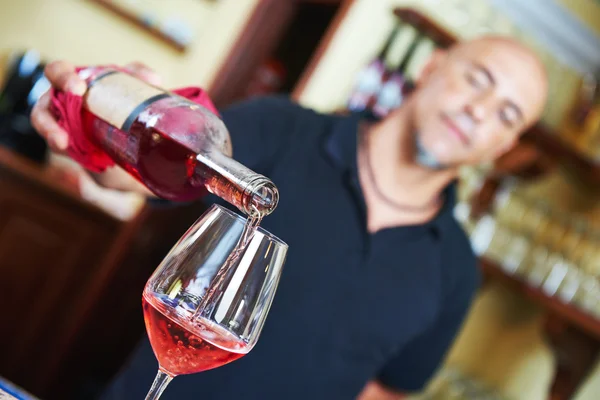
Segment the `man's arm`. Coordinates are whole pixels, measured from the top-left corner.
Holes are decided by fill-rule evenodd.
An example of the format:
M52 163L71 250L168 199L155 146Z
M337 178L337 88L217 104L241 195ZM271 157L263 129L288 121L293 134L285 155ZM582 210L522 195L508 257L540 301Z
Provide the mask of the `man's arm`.
M378 382L376 381L372 381L367 384L363 390L359 395L356 400L400 400L405 399L405 395L397 391L387 388Z

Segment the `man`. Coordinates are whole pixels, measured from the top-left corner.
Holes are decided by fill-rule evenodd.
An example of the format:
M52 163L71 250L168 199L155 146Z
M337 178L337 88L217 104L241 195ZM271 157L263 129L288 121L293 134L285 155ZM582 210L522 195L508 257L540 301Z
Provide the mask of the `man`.
M235 158L251 168L270 177L280 188L280 203L277 210L263 221L264 227L291 245L278 291L260 339L254 350L242 359L218 369L176 378L163 395L165 399L353 399L399 399L406 393L421 390L439 366L462 323L479 282L476 261L464 232L453 218L454 186L459 167L493 160L512 147L519 135L539 118L545 101L546 87L544 68L530 51L509 39L488 37L457 45L445 53L436 53L418 81L418 88L401 107L380 122L370 123L357 116L321 115L280 98L264 98L239 104L222 111L222 117L231 133ZM106 399L141 399L153 380L157 363L146 339L104 395ZM67 139L48 112L48 98L42 98L31 116L35 126L59 152L66 149ZM55 87L81 94L86 88L66 62L50 64L46 74ZM117 171L102 184L119 188L134 188Z

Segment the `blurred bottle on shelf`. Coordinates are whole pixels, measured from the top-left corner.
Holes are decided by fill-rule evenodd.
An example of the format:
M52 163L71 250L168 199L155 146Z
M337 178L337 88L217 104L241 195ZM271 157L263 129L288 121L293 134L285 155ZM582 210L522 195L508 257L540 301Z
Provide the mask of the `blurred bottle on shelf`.
M393 44L402 28L402 25L398 23L389 34L385 43L376 57L358 73L355 83L347 103L347 107L350 111L357 112L361 112L366 110L372 106L382 86L386 73L386 59Z
M380 118L384 117L392 111L400 106L404 98L413 88L414 84L407 74L409 65L413 61L413 57L416 51L423 42L423 37L418 31L403 54L396 68L384 77L384 81L378 94L373 110L374 115Z
M563 123L561 129L562 134L580 151L589 156L596 159L600 159L600 71L593 73L588 73L583 75L574 102Z
M542 291L548 296L555 297L565 303L569 303L592 316L600 319L600 232L598 226L587 217L566 209L551 207L545 199L525 195L516 187L501 188L495 202L492 213L485 215L474 222L468 220L467 203L459 203L456 210L457 218L467 229L474 250L477 254L494 262L507 273Z

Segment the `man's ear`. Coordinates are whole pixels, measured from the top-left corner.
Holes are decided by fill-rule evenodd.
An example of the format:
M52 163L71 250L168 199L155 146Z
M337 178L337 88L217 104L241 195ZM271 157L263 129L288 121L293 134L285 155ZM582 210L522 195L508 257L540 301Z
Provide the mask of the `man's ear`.
M422 69L416 82L418 86L421 86L424 82L428 80L431 75L435 70L447 56L447 51L440 49L435 49L427 62Z

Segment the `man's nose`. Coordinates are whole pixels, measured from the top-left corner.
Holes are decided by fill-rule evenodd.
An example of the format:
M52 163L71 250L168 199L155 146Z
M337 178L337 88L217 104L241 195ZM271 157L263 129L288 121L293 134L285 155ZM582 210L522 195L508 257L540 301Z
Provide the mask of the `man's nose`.
M475 122L480 123L484 121L492 113L495 101L495 96L490 92L480 94L480 95L468 102L464 107L464 112L472 118Z

